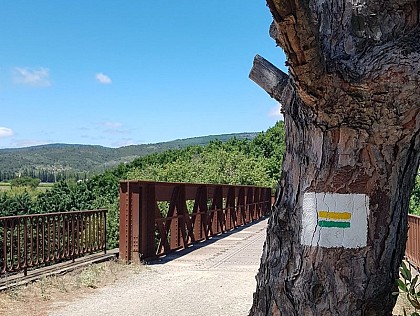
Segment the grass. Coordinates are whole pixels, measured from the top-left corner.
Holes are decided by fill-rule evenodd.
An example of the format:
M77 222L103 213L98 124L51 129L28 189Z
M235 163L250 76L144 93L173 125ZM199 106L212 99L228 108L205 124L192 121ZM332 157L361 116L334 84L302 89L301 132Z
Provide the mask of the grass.
M8 183L0 182L0 191L6 191L10 190L10 184Z
M49 183L41 182L38 187L43 187L50 188L54 186L54 183Z
M94 265L87 269L85 269L80 273L79 278L79 282L84 286L90 288L96 288L98 287L98 283L100 279L101 274L104 272L104 266L100 265Z
M38 192L42 192L43 193L47 191L53 187L54 185L54 183L40 183L36 189Z
M54 183L40 183L38 187L37 186L36 191L44 193L45 192L51 188L53 187ZM11 187L9 183L4 182L0 182L0 192L3 191L10 191L11 189Z
M408 312L413 310L413 308L408 300L405 295L399 295L395 306L393 311L393 315L397 315L400 316L404 315L404 309L406 310L407 314L408 315L412 315Z
M0 293L0 315L24 315L43 316L69 302L77 299L94 292L99 288L116 282L121 279L126 278L135 273L140 273L146 268L141 265L127 265L123 264L118 261L110 261L98 264L92 265L85 268L68 273L64 275L43 278L29 285L9 289Z

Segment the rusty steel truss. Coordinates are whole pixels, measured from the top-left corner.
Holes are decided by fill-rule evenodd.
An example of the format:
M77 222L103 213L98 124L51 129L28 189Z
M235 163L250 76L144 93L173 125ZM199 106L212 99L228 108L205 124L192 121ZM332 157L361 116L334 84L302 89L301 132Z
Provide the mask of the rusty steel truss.
M138 181L121 181L120 186L120 259L126 262L133 262L154 257L187 247L196 242L208 239L212 236L231 230L237 227L259 219L268 213L271 208L271 189L264 187L206 184L173 183Z
M106 216L107 210L102 209L98 210L80 211L56 213L38 214L18 216L0 217L0 276L7 273L13 273L23 271L25 275L29 269L69 260L73 260L86 254L101 251L106 252Z

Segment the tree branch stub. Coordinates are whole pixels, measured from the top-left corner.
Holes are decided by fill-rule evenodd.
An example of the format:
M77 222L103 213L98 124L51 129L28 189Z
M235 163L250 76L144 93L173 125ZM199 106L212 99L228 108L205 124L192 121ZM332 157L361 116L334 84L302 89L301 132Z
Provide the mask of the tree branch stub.
M271 96L273 98L284 105L285 100L282 96L285 89L289 81L289 76L275 66L271 63L259 55L256 55L254 59L253 66L249 75L249 78L252 80Z

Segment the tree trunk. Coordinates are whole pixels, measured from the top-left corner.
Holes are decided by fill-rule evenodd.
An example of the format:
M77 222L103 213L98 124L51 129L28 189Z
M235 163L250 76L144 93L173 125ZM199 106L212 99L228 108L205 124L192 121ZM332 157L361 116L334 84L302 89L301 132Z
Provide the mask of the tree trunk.
M286 149L281 180L281 189L269 222L251 315L390 315L397 297L391 295L398 275L398 268L404 254L407 232L407 217L409 196L419 166L420 150L420 54L419 1L398 0L376 1L266 0L275 20L269 33L285 51L288 59L289 77L287 86L283 83L282 74L263 78L265 73L275 74L278 70L258 71L261 66L271 68L257 58L250 77L264 88L270 87L269 94L282 103L286 128Z

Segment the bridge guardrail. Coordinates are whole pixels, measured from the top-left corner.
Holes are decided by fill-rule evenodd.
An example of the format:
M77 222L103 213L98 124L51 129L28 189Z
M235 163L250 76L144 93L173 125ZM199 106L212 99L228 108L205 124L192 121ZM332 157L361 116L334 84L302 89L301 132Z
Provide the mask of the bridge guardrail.
M106 253L106 216L107 210L101 209L99 210L76 211L68 212L24 215L16 216L0 217L0 276L6 273L14 273L23 271L25 275L28 269L47 265L62 262L66 260L73 260L88 253L103 251Z
M173 183L140 181L120 181L120 238L119 242L120 252L119 258L127 262L138 261L169 253L169 252L187 247L195 242L204 240L216 235L261 218L271 210L271 189L262 187L208 184Z
M415 265L419 270L420 266L420 218L419 216L408 214L408 227L409 225L406 247L405 255L409 261Z

